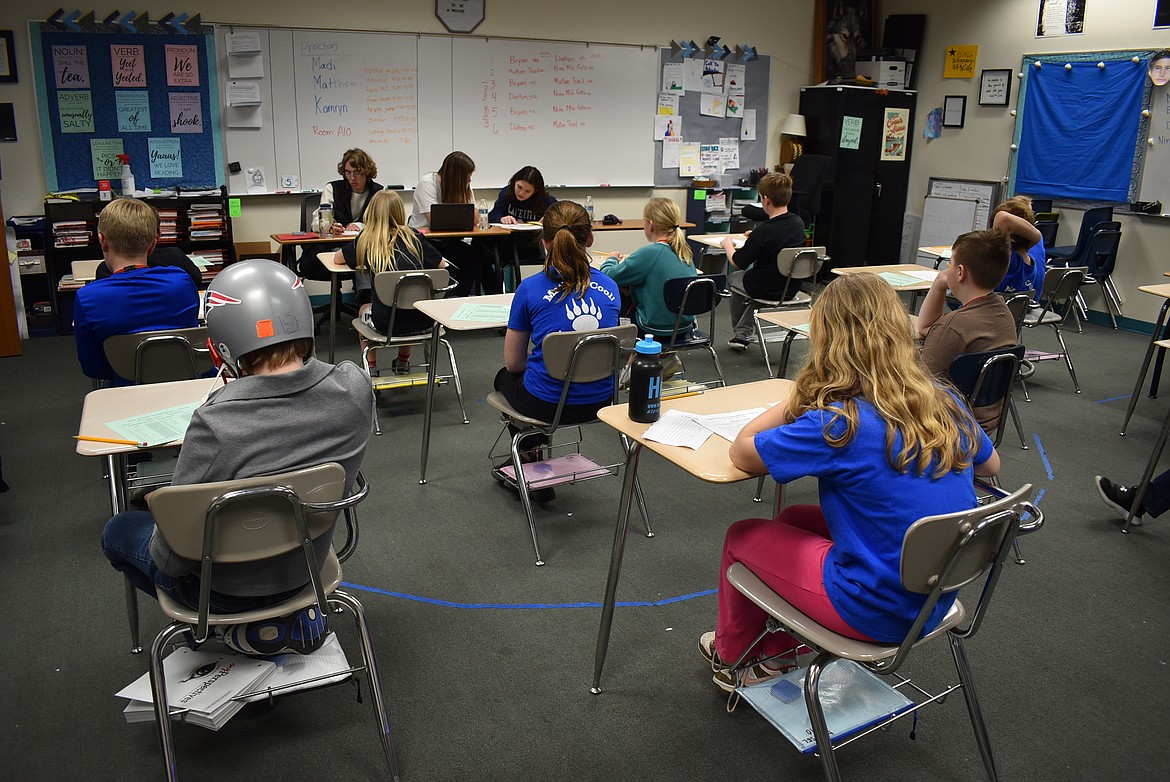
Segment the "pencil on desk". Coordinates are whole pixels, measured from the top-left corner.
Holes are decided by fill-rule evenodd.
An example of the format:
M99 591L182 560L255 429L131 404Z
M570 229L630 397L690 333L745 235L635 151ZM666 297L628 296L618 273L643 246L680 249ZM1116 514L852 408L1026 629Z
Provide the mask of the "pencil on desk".
M74 436L74 439L84 441L127 445L131 445L137 447L146 447L148 443L131 440L123 439L108 438L89 436L80 436Z
M680 394L665 396L662 397L662 401L672 401L678 399L700 395L704 394L704 390L696 390Z

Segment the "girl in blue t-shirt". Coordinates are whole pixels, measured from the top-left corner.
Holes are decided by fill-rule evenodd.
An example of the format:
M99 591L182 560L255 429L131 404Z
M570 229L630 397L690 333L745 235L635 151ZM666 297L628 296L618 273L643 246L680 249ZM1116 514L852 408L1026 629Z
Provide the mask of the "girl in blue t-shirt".
M897 643L908 631L925 597L903 589L899 569L902 540L908 527L920 517L966 510L976 505L972 473L985 476L996 474L1000 460L989 440L958 399L935 382L921 362L906 325L906 311L892 288L874 274L842 275L827 286L811 310L809 359L795 380L791 396L748 424L730 448L731 461L739 468L754 473L769 472L779 484L805 476L818 477L820 506L790 506L773 519L746 519L731 526L725 538L720 574L716 631L700 638L700 649L716 667L715 683L730 692L735 685L725 666L743 656L763 628L767 614L728 584L725 571L733 562L743 562L775 591L807 615L837 633L861 640ZM784 633L768 634L752 655L762 660L791 650L796 642ZM749 682L779 673L782 669L759 663L746 671ZM954 594L941 598L927 626L933 628L953 603Z
M543 361L542 340L552 332L584 331L617 326L620 297L617 285L612 279L591 267L588 248L593 244L592 225L584 208L571 201L560 201L549 206L542 220L541 238L547 253L543 272L524 279L516 290L511 306L504 346L505 365L496 376L494 386L516 410L528 416L547 421L553 418L560 398L562 383L549 377ZM610 403L613 391L613 379L607 378L598 381L575 383L570 388L561 418L561 423L572 424L592 420L600 408ZM535 436L525 439L530 461L539 460L539 446L547 442L547 438Z

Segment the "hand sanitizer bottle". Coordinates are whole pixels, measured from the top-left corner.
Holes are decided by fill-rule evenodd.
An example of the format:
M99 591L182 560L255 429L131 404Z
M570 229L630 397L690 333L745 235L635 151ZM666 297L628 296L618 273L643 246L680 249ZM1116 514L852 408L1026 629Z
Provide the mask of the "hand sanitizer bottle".
M478 226L479 230L486 230L488 227L488 220L489 210L487 204L486 199L480 199L478 209Z

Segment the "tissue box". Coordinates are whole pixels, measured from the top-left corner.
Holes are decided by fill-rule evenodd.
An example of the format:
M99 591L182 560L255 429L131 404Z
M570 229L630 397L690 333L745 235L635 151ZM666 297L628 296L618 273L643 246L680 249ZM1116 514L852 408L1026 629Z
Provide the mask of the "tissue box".
M879 87L903 89L905 85L905 74L906 62L896 60L884 60L882 61L865 61L856 63L856 73L874 80Z

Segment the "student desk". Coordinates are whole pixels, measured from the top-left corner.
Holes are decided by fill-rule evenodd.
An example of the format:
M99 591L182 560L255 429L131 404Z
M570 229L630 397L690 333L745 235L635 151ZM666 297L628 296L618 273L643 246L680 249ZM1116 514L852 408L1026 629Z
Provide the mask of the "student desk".
M507 316L500 320L471 320L455 319L456 315L464 305L493 305L510 308L514 293L504 293L482 296L436 299L416 302L415 308L434 320L431 337L421 457L420 484L426 484L425 476L429 453L429 444L437 369L437 359L442 328L454 331L469 331L506 328Z
M222 381L217 377L153 384L126 386L94 390L85 396L78 432L79 436L110 438L116 439L123 437L108 426L109 422L185 404L200 402ZM112 512L116 514L126 509L128 485L126 477L126 458L128 454L145 450L132 445L76 440L76 452L83 456L104 458L106 463ZM171 448L181 444L181 438L154 448Z
M917 248L918 255L934 259L934 268L938 268L942 261L951 259L952 249L950 246L922 246Z
M1160 297L1165 299L1151 333L1149 344L1132 393L1120 433L1123 437L1136 405L1140 390L1149 369L1150 362L1156 348L1159 352L1149 393L1150 398L1156 398L1161 371L1166 348L1170 345L1159 345L1158 338L1166 339L1170 334L1164 333L1168 311L1170 311L1170 284L1138 286L1141 292Z
M643 231L645 227L645 221L641 218L621 218L621 222L613 225L606 225L600 220L593 220L591 229L595 232L633 230ZM679 223L679 228L694 228L695 224L684 221Z
M321 234L313 232L294 232L282 234L271 233L269 238L280 247L280 253L281 263L296 272L295 248L301 246L322 245L320 244L338 245L346 243L352 240L356 234L335 236L331 235L322 236Z
M730 237L733 242L733 246L737 249L741 248L744 244L746 240L746 234L739 233L733 234L702 234L687 236L688 240L697 242L707 247L717 249L721 249L723 239Z
M627 404L604 407L598 414L598 418L629 439L631 444L627 454L620 506L616 526L596 648L592 693L601 693L600 682L608 646L627 531L632 497L639 457L643 446L648 448L702 481L715 484L727 484L759 477L740 470L731 463L729 456L730 443L714 434L697 450L647 440L644 436L650 425L629 420ZM675 410L706 415L755 408L785 399L791 391L792 382L784 379L773 379L707 390L701 395L662 401L662 411Z
M858 266L854 267L840 267L832 269L833 274L842 275L867 272L880 276L885 275L900 275L912 277L918 275L930 275L930 279L921 279L917 282L902 284L897 284L887 277L882 277L900 294L909 293L909 308L912 313L916 307L919 294L929 290L933 284L934 277L939 273L935 269L917 264L892 264L888 265Z
M330 322L329 363L334 363L337 322L337 308L340 297L340 274L356 272L345 263L336 263L336 251L327 251L316 254L322 266L331 274L330 305Z

